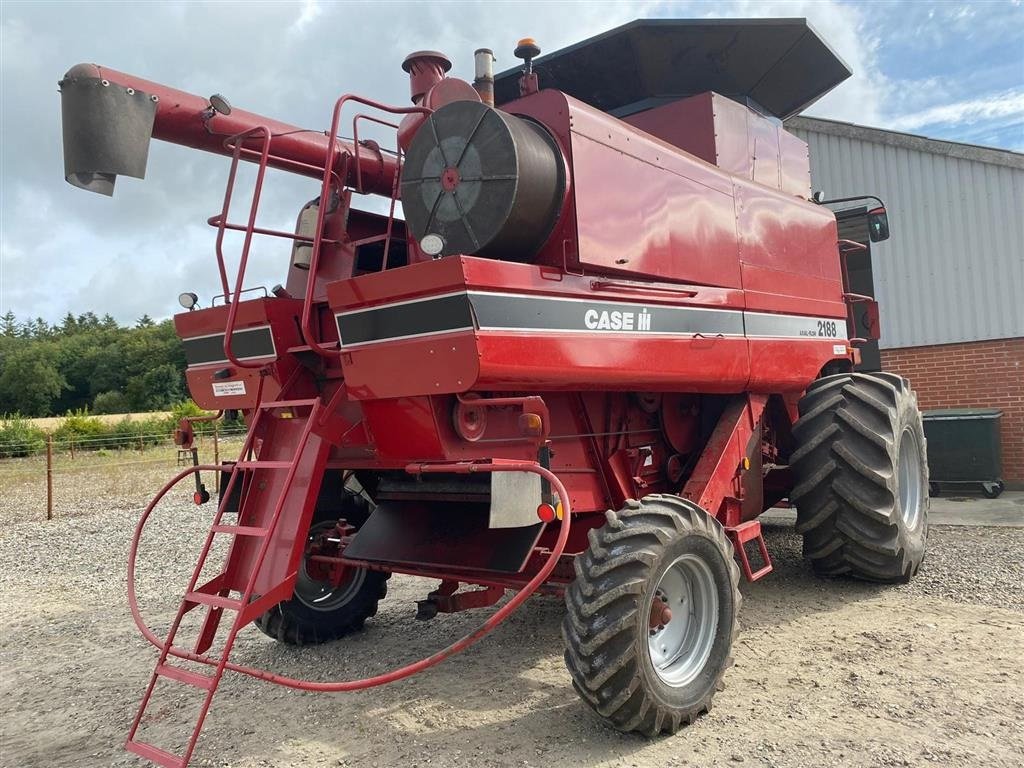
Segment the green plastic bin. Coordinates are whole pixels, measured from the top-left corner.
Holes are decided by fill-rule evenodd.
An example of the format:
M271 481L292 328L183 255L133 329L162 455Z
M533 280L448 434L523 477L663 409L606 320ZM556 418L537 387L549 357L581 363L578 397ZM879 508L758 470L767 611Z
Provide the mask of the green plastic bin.
M989 498L996 498L1003 491L1000 433L1001 410L995 409L944 409L923 412L923 423L926 440L932 495L937 495L945 485L976 486Z

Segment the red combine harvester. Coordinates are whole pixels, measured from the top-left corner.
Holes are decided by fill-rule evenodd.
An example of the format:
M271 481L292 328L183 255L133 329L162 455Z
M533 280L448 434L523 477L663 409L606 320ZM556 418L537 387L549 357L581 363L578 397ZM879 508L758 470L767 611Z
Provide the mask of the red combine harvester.
M237 462L186 469L159 492L140 520L129 567L133 578L138 538L153 507L176 483L194 476L197 504L208 498L198 473L222 472L220 505L169 635L158 638L141 620L129 578L133 614L160 656L127 740L128 749L163 766L187 765L219 681L227 669L303 690L350 691L390 682L432 666L483 637L535 592L565 595L565 659L574 686L584 701L614 728L651 735L675 731L707 710L728 666L740 601L739 578L760 579L772 570L757 516L786 498L796 506L806 556L818 574L901 583L915 574L925 554L928 506L925 443L915 395L899 375L856 372L859 346L878 335L877 305L849 288L844 257L865 244L838 239L836 214L811 195L807 146L780 125L851 74L802 19L707 21L638 21L542 58L532 39L515 49L523 69L492 77L490 50L477 50L475 84L448 77L449 58L426 50L405 58L413 106L391 107L349 94L337 100L329 133L308 131L95 65L74 66L61 82L66 179L86 189L111 195L117 174L143 177L150 137L233 157L223 209L213 217L223 301L176 315L192 398L207 410L243 412L249 431ZM250 622L283 643L335 641L374 616L392 572L441 580L418 606L418 618L504 603L478 630L429 658L372 679L312 683L250 668L228 658L237 633ZM202 707L179 755L139 740L154 688L162 678L200 689ZM302 206L294 233L258 227L257 212L265 170L271 167L323 180L320 197ZM287 282L253 298L244 280L250 245L256 235L290 242ZM239 161L259 166L247 221L230 222L228 212ZM237 274L230 280L222 245L226 231L245 233ZM861 224L872 241L888 236L884 209L863 207ZM201 579L212 544L222 536L230 543L226 562ZM176 637L184 615L203 611L200 631L187 644ZM368 122L396 132L394 151L365 138ZM389 199L387 215L353 208L354 194ZM345 107L351 116L351 140L338 137Z

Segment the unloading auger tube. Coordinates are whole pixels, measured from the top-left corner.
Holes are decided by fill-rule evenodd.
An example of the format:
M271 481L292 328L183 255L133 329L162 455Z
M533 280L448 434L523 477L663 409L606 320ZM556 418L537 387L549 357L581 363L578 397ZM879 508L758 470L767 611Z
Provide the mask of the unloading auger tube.
M294 689L321 692L344 692L362 690L394 682L430 668L473 645L500 625L539 588L555 568L567 542L571 524L571 502L565 487L555 474L535 462L499 461L488 463L411 464L405 470L411 474L444 473L470 474L509 471L534 473L549 481L564 507L557 539L548 557L535 576L475 630L430 656L383 674L357 680L320 682L293 678L227 661L222 665L228 670ZM138 548L146 522L159 501L180 481L191 474L202 471L219 472L221 468L214 465L197 465L183 470L163 486L143 511L134 531L128 558L128 601L133 618L143 637L160 650L165 646L144 621L139 609L135 588L135 567ZM182 650L171 645L167 653L176 657L217 667L220 661L204 655Z

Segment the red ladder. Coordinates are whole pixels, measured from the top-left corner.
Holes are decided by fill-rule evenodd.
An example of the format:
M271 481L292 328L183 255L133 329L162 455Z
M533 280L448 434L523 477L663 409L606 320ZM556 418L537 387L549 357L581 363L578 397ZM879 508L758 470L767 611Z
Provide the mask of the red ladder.
M279 525L299 467L313 463L319 471L313 477L322 475L329 445L312 431L325 407L318 398L281 400L263 403L258 406L238 461L233 468L186 591L162 648L125 744L127 750L166 768L184 768L189 762L238 633L248 623L291 595L296 576L297 561L302 552L295 537L306 533L313 504L304 504L304 513L289 517L285 526ZM183 754L177 755L135 738L159 678L169 679L205 691L204 699ZM207 663L215 669L211 676L168 663L176 635L185 614L198 606L209 608L193 652L200 655L211 647L224 610L234 611L235 615L220 656L206 658ZM289 422L292 429L305 418L291 460L253 458L257 435L262 435L261 456L274 451L275 422ZM257 472L287 471L268 520L266 499L248 492ZM234 536L223 570L203 585L198 584L215 538L219 534ZM284 573L261 574L263 564L272 543L287 545L290 536L293 542L293 554ZM222 520L234 485L245 474L250 475L249 489L244 484L237 525L224 524ZM308 411L305 415L287 419L272 419L268 426L263 417L270 411L284 409ZM296 489L315 499L319 484ZM254 556L246 542L260 542ZM241 592L240 598L230 597L232 591ZM261 590L253 601L258 584Z

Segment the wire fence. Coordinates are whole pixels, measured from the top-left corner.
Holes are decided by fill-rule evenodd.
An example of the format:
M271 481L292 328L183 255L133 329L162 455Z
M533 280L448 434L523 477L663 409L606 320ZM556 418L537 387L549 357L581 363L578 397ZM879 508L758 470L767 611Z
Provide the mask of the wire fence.
M99 450L109 447L115 450L149 446L172 443L174 437L166 433L114 435L90 437L51 437L47 440L36 440L17 442L4 442L3 447L7 449L16 449L18 457L42 456L47 452L47 445L52 446L52 450L65 450L73 453L77 450ZM247 429L243 426L216 431L221 438L244 435ZM197 432L197 437L202 437L203 433Z
M218 426L205 433L197 433L194 442L195 451L177 446L171 433L57 438L49 434L40 446L38 441L4 444L22 449L16 458L0 459L0 512L24 514L26 506L40 511L45 497L45 519L53 520L55 499L61 499L69 507L81 506L83 499L91 505L104 500L130 499L137 502L142 494L153 495L152 483L162 481L161 468L167 468L168 475L196 462L220 464L222 448L227 459L235 459L246 430L244 423L222 429ZM212 492L216 492L220 477L206 480Z

